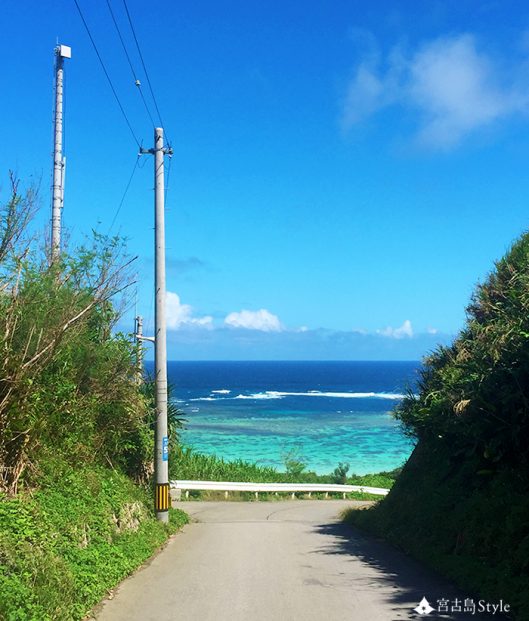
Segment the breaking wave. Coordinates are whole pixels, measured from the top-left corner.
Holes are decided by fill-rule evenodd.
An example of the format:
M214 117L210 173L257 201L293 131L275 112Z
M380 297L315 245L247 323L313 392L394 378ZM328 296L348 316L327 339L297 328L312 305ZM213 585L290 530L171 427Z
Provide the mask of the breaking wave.
M269 391L247 395L239 395L234 399L278 399L291 396L298 397L316 397L339 398L365 398L398 399L402 399L405 395L398 393L355 392L323 392L315 391L301 392Z
M259 400L282 399L286 397L320 397L350 399L378 399L401 400L406 396L400 393L370 392L323 392L315 391L301 392L269 391L254 393L248 395L242 394L232 397L204 397L192 399L190 401L213 401L233 399L238 400ZM212 391L212 393L225 395L232 391Z

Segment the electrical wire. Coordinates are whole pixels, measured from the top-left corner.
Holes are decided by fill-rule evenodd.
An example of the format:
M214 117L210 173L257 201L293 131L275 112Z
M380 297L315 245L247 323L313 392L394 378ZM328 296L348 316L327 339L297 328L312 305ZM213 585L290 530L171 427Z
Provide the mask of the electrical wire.
M170 185L170 180L172 161L172 157L170 157L169 160L169 164L167 168L167 178L164 190L164 198L165 208L167 208L167 196Z
M123 2L130 26L136 45L137 50L139 55L149 88L154 104L157 113L162 127L165 127L163 121L152 86L148 71L147 70L138 40L136 34L126 0L123 0Z
M156 336L156 332L154 323L153 318L154 296L154 287L151 294L151 296L149 310L146 320L145 325L145 327L148 327L150 333Z
M138 166L139 161L141 156L138 154L131 174L127 183L121 199L119 204L114 215L112 222L108 230L107 235L109 234L113 227L123 205L129 189Z
M73 0L76 6L87 33L98 58L105 75L123 116L136 144L140 148L140 143L133 129L131 124L118 96L102 58L80 7L78 0Z
M146 101L141 87L141 83L138 78L130 57L119 27L110 3L110 0L106 0L107 5L124 52L133 76L134 83L137 88L143 102L145 108L154 129L155 123L153 117Z

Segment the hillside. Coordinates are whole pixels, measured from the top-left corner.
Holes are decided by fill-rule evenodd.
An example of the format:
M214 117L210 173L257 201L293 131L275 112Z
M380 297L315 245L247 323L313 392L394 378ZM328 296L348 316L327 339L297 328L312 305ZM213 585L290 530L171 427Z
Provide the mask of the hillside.
M51 265L45 252L28 230L37 197L31 189L21 193L14 179L8 202L0 208L0 346L2 353L0 367L0 619L8 621L80 620L107 592L148 558L187 517L183 512L172 511L170 526L162 526L154 517L150 478L152 470L154 412L151 387L138 381L135 346L126 335L114 334L120 298L131 282L128 260L121 241L94 234L85 244L63 255ZM177 422L171 419L171 439L174 443Z
M529 619L529 234L524 234L512 247L483 284L477 287L467 311L466 326L450 347L441 347L425 360L417 396L410 394L395 412L407 432L417 439L417 446L387 498L374 508L364 512L349 512L348 521L382 536L455 580L469 592L490 600L510 602L520 620Z

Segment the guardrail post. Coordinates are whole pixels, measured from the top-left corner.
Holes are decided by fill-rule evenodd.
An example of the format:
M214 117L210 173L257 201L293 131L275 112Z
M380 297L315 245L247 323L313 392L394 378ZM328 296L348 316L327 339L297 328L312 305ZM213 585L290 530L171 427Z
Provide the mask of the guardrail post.
M171 490L170 488L170 494L172 501L179 501L181 500L182 490L180 489L176 489L172 488Z
M186 490L185 495L186 499L190 498L189 497L189 490Z
M229 492L227 491L224 492L225 499L228 499Z
M295 499L295 494L296 493L292 492L291 497L293 499Z

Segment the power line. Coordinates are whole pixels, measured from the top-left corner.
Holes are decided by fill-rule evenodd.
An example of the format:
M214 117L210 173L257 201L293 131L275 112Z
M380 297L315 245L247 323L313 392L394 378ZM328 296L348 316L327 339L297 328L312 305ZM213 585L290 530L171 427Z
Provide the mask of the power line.
M131 184L139 162L140 154L138 154L131 174L127 183L121 199L119 204L117 208L107 234L108 235L112 229L118 216L123 205L129 189Z
M165 186L165 191L164 196L165 206L167 206L167 196L170 185L170 180L172 161L172 156L170 156L169 161L169 163L167 173L167 180Z
M119 38L126 57L133 76L134 81L136 81L136 73L133 66L122 36L109 0L106 0L109 11L111 16Z
M147 81L149 88L155 107L157 113L162 127L164 127L163 121L154 93L148 71L147 70L138 40L136 34L126 0L123 0L123 2L128 19L138 52Z
M84 16L79 5L78 0L73 0L76 6L82 21L101 65L115 98L132 135L134 140L139 148L141 147L139 140L138 140L126 113L117 94L111 79L100 54Z
M155 123L142 91L141 87L141 83L138 78L130 57L119 27L110 3L110 0L106 0L107 5L113 22L127 60L132 73L134 82L137 88L154 129Z

